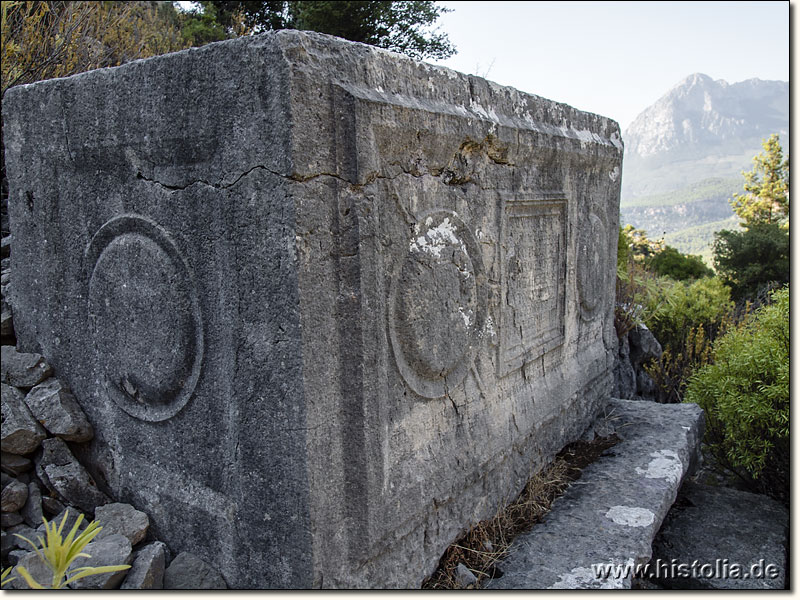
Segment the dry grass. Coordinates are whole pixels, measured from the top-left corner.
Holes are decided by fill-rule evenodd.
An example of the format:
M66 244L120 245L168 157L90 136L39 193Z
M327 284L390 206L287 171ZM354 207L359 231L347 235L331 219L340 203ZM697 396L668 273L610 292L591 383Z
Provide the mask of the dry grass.
M455 576L458 564L462 562L478 579L477 585L468 585L466 589L480 588L486 580L499 575L496 565L508 555L508 550L514 538L542 520L555 499L564 493L571 482L579 478L582 469L620 440L615 434L588 442L579 441L569 445L561 451L550 465L532 476L516 500L504 507L491 519L480 522L446 550L437 569L423 584L423 589L462 589Z

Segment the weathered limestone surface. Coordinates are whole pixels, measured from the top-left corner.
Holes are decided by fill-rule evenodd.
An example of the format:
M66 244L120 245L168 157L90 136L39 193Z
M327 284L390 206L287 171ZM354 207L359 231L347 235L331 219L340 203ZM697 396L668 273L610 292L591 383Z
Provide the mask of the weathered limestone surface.
M503 576L492 580L487 587L494 589L623 589L631 587L632 572L598 576L593 565L628 567L647 564L652 554L652 542L675 499L684 477L694 469L704 431L703 409L694 404L661 404L645 401L613 399L605 409L601 428L595 423L594 430L612 428L622 440L583 470L581 476L552 506L544 521L516 539L510 549L510 555L500 566Z
M434 569L442 552L468 525L488 516L521 488L529 474L584 430L610 392L616 341L613 325L614 273L622 144L616 122L551 101L359 44L307 32L280 31L8 90L3 105L13 241L11 302L19 348L42 354L69 386L98 433L89 445L99 486L149 514L154 533L177 553L189 549L219 568L229 587L415 587Z

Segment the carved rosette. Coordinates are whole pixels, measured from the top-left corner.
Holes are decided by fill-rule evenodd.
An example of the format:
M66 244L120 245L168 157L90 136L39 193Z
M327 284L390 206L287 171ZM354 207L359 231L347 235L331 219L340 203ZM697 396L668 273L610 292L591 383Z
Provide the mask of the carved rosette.
M583 222L578 235L577 264L578 287L583 319L594 319L599 313L599 309L602 305L602 300L606 287L606 266L604 258L608 243L607 232L602 220L594 213L590 213L587 219Z
M147 421L163 421L177 414L189 400L197 384L203 361L203 323L195 284L191 269L173 241L163 228L150 220L137 215L124 215L109 220L97 231L86 250L84 257L88 281L88 316L96 354L96 365L101 384L116 404L131 416Z
M487 319L487 284L479 246L466 224L452 211L435 210L421 214L408 242L407 251L397 264L391 286L388 307L389 334L398 369L409 387L423 398L439 398L461 383L470 369Z

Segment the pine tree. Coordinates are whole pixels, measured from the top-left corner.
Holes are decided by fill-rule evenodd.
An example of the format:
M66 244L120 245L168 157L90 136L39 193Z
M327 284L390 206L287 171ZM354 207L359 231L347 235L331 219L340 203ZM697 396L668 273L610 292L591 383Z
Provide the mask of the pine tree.
M446 35L433 27L441 15L452 10L439 6L434 1L374 1L361 0L307 1L295 0L245 1L205 0L200 3L204 10L214 7L216 21L224 28L230 28L236 15L241 17L243 25L255 32L277 29L290 29L309 30L324 33L402 53L415 58L446 58L457 52Z
M744 186L745 194L735 194L731 202L734 211L742 221L740 225L745 228L764 223L777 223L788 227L789 211L789 158L783 159L783 154L778 135L774 134L762 143L764 151L753 158L754 167L752 171L743 173L745 180Z

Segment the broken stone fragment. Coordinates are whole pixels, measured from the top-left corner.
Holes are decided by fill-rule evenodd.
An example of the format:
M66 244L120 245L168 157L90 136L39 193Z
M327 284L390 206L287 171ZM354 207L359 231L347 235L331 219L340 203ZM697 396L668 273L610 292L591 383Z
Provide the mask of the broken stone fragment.
M97 506L108 503L110 499L98 488L96 483L83 466L76 460L63 440L59 438L51 438L42 442L43 452L36 464L36 472L39 477L52 493L67 504L73 505L87 512L93 512Z
M22 523L23 519L19 513L13 512L0 512L0 526L6 529Z
M228 589L227 585L217 570L195 555L188 552L182 552L176 557L165 571L164 582L164 589Z
M13 318L13 312L11 306L6 301L4 297L0 302L0 337L4 338L12 336L14 333Z
M14 578L9 585L10 588L19 590L32 589L27 583L21 574L18 570L21 566L25 568L34 581L43 586L50 587L53 582L53 573L49 566L43 562L39 555L35 551L30 551L19 558L17 563L10 576Z
M628 333L628 337L630 344L630 356L632 364L637 368L649 360L654 359L658 360L661 356L663 352L661 345L649 329L644 325L638 325Z
M16 476L28 471L32 468L33 464L31 460L23 456L3 451L1 454L0 463L3 472Z
M458 563L455 573L455 579L459 589L465 589L475 585L478 581L476 576L462 563Z
M149 525L149 519L146 513L136 510L132 505L121 503L110 503L97 508L95 512L95 518L103 528L96 539L102 539L117 534L123 535L130 541L131 545L136 545L145 538Z
M11 478L11 480L4 486L0 495L0 506L4 512L17 512L24 506L28 496L28 487L24 484L15 479Z
M41 490L35 482L28 483L28 495L24 506L21 508L20 513L26 524L35 527L42 523L43 514Z
M16 549L10 551L6 559L8 566L15 566L23 556L29 553L24 550Z
M49 521L59 526L66 515L66 521L61 531L69 533L81 514L81 511L74 507L67 507L52 519ZM84 516L78 528L78 531L83 531L88 524L86 517ZM37 531L40 535L46 532L46 528L43 522L37 527Z
M2 437L0 443L4 452L20 455L28 454L34 451L46 437L46 432L34 418L24 401L23 394L9 384L1 383L0 397L2 418Z
M48 496L44 496L42 499L42 506L44 511L49 515L57 515L62 512L65 508L63 504L55 498Z
M10 552L16 547L13 535L9 533L5 531L0 532L0 557L4 563L5 563Z
M8 529L7 531L12 537L14 546L19 549L27 551L32 551L33 547L22 538L26 538L38 547L42 546L41 545L37 536L38 533L40 537L44 537L37 530L24 524L19 524Z
M94 567L99 567L115 565L131 565L133 555L130 541L124 536L115 534L101 540L96 539L85 547L84 552L88 557L82 556L76 559L71 568ZM114 589L118 588L127 575L128 569L123 569L118 571L93 575L78 580L70 584L71 589Z
M41 382L52 374L52 368L45 361L41 355L33 353L19 353L14 346L5 345L0 348L2 364L0 371L0 382L18 387L31 388Z
M163 589L166 560L166 546L163 542L157 541L144 547L136 553L132 566L120 588L122 589Z
M50 378L32 388L25 398L25 402L33 415L50 433L68 441L81 442L89 441L93 436L93 430L81 408L72 394L57 378Z

